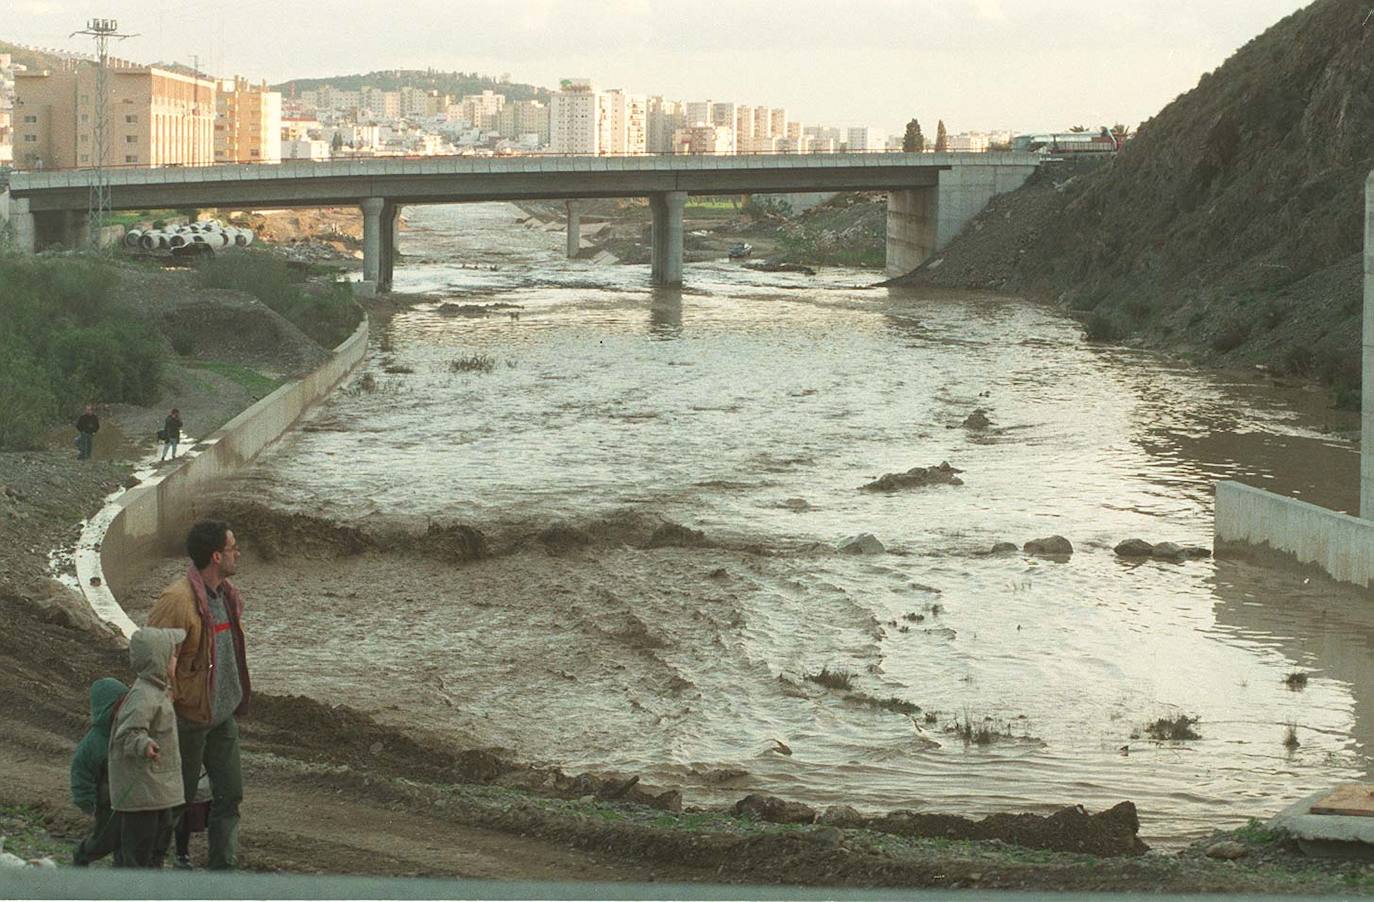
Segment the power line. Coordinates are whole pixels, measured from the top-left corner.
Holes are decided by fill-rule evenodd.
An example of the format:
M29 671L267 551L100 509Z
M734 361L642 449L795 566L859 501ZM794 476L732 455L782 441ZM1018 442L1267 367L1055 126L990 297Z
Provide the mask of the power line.
M94 142L95 163L88 204L88 240L98 249L102 230L111 210L110 184L106 164L108 149L108 130L107 126L108 98L107 72L108 66L108 45L111 40L123 40L137 35L119 34L117 21L112 19L90 19L85 30L73 32L71 38L79 35L92 37L95 41L97 62L94 107Z

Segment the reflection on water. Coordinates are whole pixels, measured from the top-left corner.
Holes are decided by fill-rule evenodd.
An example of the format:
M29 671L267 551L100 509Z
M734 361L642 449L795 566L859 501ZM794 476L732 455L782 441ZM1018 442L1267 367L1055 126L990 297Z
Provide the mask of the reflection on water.
M1321 786L1368 773L1369 680L1363 679L1374 616L1361 595L1242 562L1124 563L1110 549L1125 537L1210 545L1213 480L1236 477L1340 509L1354 505L1357 454L1327 431L1350 427L1299 392L1188 369L1143 353L1087 346L1058 311L1013 299L905 294L863 287L873 274L832 269L814 277L753 272L725 263L689 266L685 291L649 290L646 267L597 267L561 259L561 235L522 229L509 206L413 209L402 249L411 257L397 268L397 289L519 307L516 316L453 317L431 303L394 318L388 348L368 361L382 390L337 398L321 415L330 428L296 433L247 482L267 502L351 521L373 516L458 519L494 532L641 510L772 552L766 556L611 549L570 560L529 553L432 578L458 599L489 598L484 608L432 609L420 593L348 615L355 631L432 663L461 694L463 716L419 702L432 675L398 669L381 689L331 638L309 653L290 640L325 615L282 595L261 644L266 678L291 689L353 692L374 710L569 766L628 769L715 801L739 795L709 774L747 770L747 785L804 800L981 812L1137 801L1149 835L1186 835L1272 810ZM879 496L856 489L877 476L945 460L964 470L964 485ZM861 692L918 703L933 720L873 710L801 679L825 666L852 671ZM1077 548L1068 563L986 553L992 544L1060 533ZM1174 747L1139 738L1145 722L1181 712L1201 717L1202 741ZM797 551L864 531L877 535L890 553L863 559ZM985 718L1008 738L989 747L965 746L942 728ZM454 374L450 361L477 353L499 362L489 374ZM994 426L979 433L958 426L976 406L988 410ZM1282 678L1296 667L1314 674L1304 692L1290 692ZM377 581L384 564L361 562L348 579ZM1281 742L1290 722L1303 744L1290 755ZM796 750L790 758L767 752L776 737ZM493 263L498 269L464 269L441 261ZM421 636L395 626L420 620Z

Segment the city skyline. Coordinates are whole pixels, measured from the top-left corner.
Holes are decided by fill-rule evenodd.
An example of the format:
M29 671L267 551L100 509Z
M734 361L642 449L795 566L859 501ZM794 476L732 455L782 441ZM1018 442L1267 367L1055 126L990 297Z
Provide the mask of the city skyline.
M417 0L400 19L391 5L365 0L330 4L325 17L319 7L246 0L221 16L203 8L180 7L156 15L130 0L15 0L16 13L3 38L33 45L85 52L87 44L68 36L90 16L116 17L124 31L140 35L119 45L118 53L143 61L188 62L195 56L205 70L281 82L294 78L326 78L398 67L475 71L556 89L561 77L580 76L634 93L688 100L711 99L786 106L801 120L895 128L914 115L930 133L941 118L952 132L1007 127L1019 131L1124 123L1135 128L1277 20L1308 4L1294 0L1220 0L1200 10L1180 0L1150 3L1127 0L1108 7L1079 0L1049 0L1033 5L1005 0L868 0L846 6L845 27L836 29L832 7L815 3L813 16L798 2L779 18L776 6L751 0L722 8L641 0L616 0L588 7L559 0L528 0L513 6L481 1L458 8L435 0ZM265 31L254 13L271 13L275 26Z

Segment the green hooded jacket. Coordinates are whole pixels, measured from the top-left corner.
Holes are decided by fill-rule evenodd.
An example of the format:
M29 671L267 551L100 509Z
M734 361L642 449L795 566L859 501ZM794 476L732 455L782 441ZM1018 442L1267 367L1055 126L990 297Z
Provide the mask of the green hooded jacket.
M129 689L124 683L114 678L103 678L90 685L91 726L76 748L70 767L70 779L72 798L77 807L88 814L95 812L98 801L98 787L101 774L107 764L112 710Z

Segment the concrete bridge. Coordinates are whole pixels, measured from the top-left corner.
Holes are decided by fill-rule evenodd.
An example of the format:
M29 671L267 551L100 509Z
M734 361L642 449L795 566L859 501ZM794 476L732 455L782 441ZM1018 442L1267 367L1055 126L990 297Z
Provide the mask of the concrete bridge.
M109 174L113 210L359 206L364 214L364 281L380 292L390 290L394 265L396 217L405 205L517 200L648 197L652 212L652 277L655 285L681 285L683 265L683 211L689 195L834 191L879 191L888 193L887 272L906 273L944 247L995 195L1018 188L1039 165L1037 155L1010 153L842 153L741 156L678 155L619 157L526 156L497 158L449 157L112 170ZM55 244L73 246L83 242L92 171L15 172L10 183L11 220L20 248L35 250ZM571 206L569 250L576 249L577 218Z

